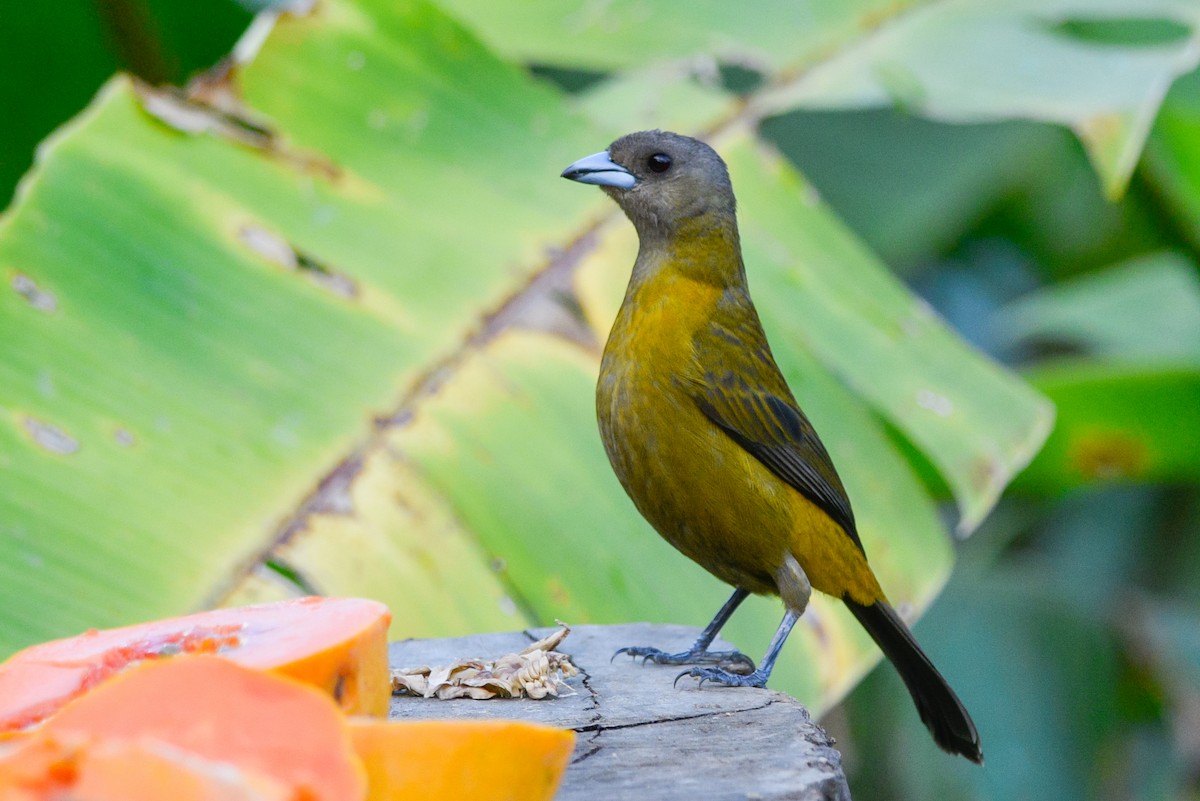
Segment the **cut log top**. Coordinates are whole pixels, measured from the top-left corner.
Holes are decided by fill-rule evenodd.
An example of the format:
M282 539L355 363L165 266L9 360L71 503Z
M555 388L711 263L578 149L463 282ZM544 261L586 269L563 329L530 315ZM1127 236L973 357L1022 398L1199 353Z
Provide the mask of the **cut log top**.
M558 650L569 654L581 674L568 680L569 689L556 699L435 700L402 695L392 697L391 719L520 719L575 730L578 734L575 752L556 799L560 801L592 801L596 799L634 799L641 801L825 800L848 801L850 797L839 756L831 741L799 702L787 695L767 689L715 687L696 688L694 680L685 678L673 689L672 682L682 667L641 665L625 656L609 662L618 647L640 644L683 650L700 634L696 628L629 623L625 625L575 627ZM434 640L408 640L390 644L390 661L393 668L449 664L464 658L490 659L521 650L553 629L543 629ZM717 640L713 649L730 649L730 644Z

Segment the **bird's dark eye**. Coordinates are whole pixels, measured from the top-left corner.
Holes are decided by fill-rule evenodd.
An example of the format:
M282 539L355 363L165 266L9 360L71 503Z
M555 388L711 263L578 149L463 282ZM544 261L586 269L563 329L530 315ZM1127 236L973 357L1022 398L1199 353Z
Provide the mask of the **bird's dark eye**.
M649 169L653 172L658 173L662 173L668 170L672 162L672 158L668 155L664 153L657 153L650 156L647 164Z

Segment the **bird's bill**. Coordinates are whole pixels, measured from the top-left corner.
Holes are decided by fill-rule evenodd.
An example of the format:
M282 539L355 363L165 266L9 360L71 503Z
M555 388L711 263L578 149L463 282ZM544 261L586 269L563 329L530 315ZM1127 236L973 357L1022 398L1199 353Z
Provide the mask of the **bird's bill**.
M561 172L561 177L582 183L630 189L637 183L637 178L622 166L612 161L607 150L579 159Z

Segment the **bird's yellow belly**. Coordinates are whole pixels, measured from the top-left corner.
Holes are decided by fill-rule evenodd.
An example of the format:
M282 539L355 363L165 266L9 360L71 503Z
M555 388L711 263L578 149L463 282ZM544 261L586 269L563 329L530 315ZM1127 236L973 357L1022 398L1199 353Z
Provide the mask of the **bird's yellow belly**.
M787 502L775 488L753 481L754 471L746 469L746 454L706 420L694 403L690 409L677 402L658 404L635 401L621 404L600 415L602 436L615 472L640 512L669 543L723 581L761 593L775 592L773 572L781 563L787 547Z
M862 553L832 519L795 489L786 484L709 420L691 398L673 385L668 377L644 367L602 373L597 395L597 410L602 438L614 471L640 512L670 544L721 580L757 593L777 594L776 575L791 552L815 589L839 598L847 595L867 605L884 597Z

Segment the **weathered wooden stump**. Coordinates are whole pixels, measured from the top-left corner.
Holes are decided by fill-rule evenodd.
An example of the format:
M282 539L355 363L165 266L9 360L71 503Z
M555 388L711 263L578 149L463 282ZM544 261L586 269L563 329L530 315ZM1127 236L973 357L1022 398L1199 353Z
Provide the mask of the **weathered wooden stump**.
M596 799L636 799L640 801L724 801L728 799L850 799L839 756L827 735L811 719L806 709L789 695L765 689L712 687L698 689L693 680L683 679L675 689L671 683L682 668L640 664L623 656L609 662L618 647L648 644L684 650L700 632L687 626L631 625L576 627L558 650L569 654L581 674L568 681L575 694L546 699L434 700L401 695L392 698L392 719L445 718L477 719L515 718L573 729L578 733L576 750L557 797L561 801L592 801ZM522 649L551 631L547 629L434 640L409 640L391 644L390 658L393 668L448 664L467 657L493 658ZM731 645L718 641L713 648L728 649Z

